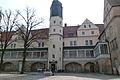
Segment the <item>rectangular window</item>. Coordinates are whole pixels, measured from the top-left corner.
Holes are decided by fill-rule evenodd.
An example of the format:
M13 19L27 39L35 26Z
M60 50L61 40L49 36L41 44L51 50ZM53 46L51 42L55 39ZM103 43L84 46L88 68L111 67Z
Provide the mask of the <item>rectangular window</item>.
M83 58L85 57L85 51L83 50L78 50L78 57Z
M73 44L71 40L70 42L70 46L74 45Z
M77 43L78 42L74 41L74 45L77 45Z
M93 41L91 40L89 40L90 45L93 45Z
M38 47L44 47L44 42L40 42L39 44L38 42Z
M85 45L90 45L88 46L93 45L93 41L91 40L85 40Z
M82 35L85 35L85 32L82 32Z
M77 42L75 41L70 41L70 46L76 46L77 44Z
M88 40L85 40L85 45L88 45Z
M16 48L16 44L11 44L11 48Z
M91 34L94 34L94 31L91 31Z

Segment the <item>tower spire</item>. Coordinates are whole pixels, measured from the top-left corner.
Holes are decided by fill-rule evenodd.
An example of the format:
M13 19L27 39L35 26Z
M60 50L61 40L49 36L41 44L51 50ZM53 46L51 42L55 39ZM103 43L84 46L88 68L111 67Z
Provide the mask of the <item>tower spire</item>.
M62 8L63 10L62 5L62 3L61 2L57 0L53 0L50 10L50 18L54 16L58 16L62 18L63 17L62 14Z

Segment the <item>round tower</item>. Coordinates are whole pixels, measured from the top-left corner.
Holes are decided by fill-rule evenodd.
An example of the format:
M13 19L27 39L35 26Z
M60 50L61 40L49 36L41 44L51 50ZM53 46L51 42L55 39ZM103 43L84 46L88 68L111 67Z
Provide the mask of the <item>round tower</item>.
M50 10L50 21L49 36L49 41L48 56L48 69L55 70L55 71L60 70L62 70L62 65L63 61L62 63L63 59L62 61L63 57L63 26L62 28L63 23L62 10L62 6L61 2L60 2L57 0L53 0Z

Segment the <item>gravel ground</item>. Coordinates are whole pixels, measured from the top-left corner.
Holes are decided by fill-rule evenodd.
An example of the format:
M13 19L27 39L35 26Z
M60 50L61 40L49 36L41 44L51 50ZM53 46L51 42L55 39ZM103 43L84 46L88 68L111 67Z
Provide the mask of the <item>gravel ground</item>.
M33 73L19 74L12 73L8 74L4 73L2 74L0 74L0 80L120 80L120 76L111 75L107 75L92 73L55 73L55 75L53 76L46 76L41 73Z

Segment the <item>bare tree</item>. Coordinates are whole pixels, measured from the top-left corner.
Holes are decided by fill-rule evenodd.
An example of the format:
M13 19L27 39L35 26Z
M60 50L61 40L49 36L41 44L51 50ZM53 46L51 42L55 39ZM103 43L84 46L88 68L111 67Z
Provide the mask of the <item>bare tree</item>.
M36 37L38 34L39 33L36 33L32 34L32 30L37 26L43 22L43 19L38 19L35 14L35 10L33 9L31 9L27 7L25 10L25 14L23 14L19 11L17 11L21 17L22 22L21 20L22 24L23 25L19 24L17 25L19 28L20 35L23 41L23 47L24 45L23 52L23 57L21 70L20 74L24 74L24 71L27 54L27 51L31 44L35 41Z
M13 14L14 13L10 10L5 10L3 13L1 9L0 11L0 47L1 51L0 56L1 57L0 64L0 71L4 70L3 69L3 64L4 60L3 60L5 53L6 50L9 45L13 43L12 42L16 41L14 40L16 39L12 40L12 36L13 36L15 32L13 31L17 22L18 14L19 13Z

